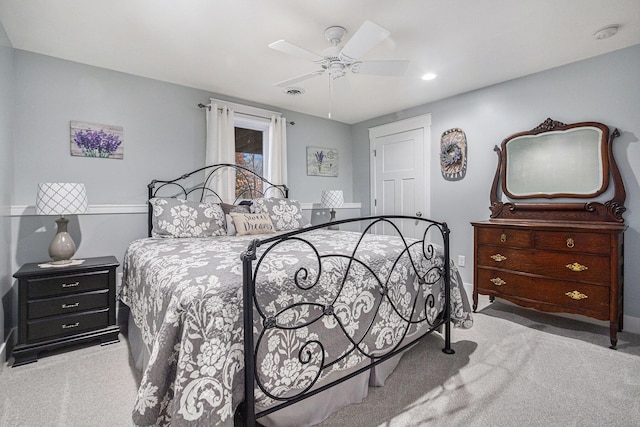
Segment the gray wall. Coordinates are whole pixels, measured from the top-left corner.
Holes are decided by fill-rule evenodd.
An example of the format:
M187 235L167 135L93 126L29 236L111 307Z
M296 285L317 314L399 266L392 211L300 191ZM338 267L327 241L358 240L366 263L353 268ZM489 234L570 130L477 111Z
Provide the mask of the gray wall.
M130 213L129 207L146 203L146 185L154 178L173 178L204 165L205 114L196 104L208 102L209 97L224 99L221 95L63 60L16 49L13 57L15 76L13 118L5 121L13 126L13 172L3 172L14 184L2 187L4 201L17 207L34 205L38 181L85 182L90 205L109 205L118 213L110 214L93 214L70 217L69 231L77 244L79 258L113 254L121 261L129 241L146 236L146 214ZM321 189L344 188L346 201L351 202L353 177L351 167L350 125L289 111L282 111L288 120L296 123L288 127L288 160L290 196L304 202L319 202ZM10 267L5 266L3 286L11 287L10 273L26 263L48 260L47 248L56 231L54 218L49 216L17 215L11 219L11 236L4 248L11 247ZM124 130L124 160L74 157L70 155L70 120L123 126ZM337 148L340 155L339 176L334 178L306 176L306 145ZM225 99L272 110L276 108L231 98ZM5 313L6 324L15 325L15 313ZM316 223L326 213L314 211ZM2 133L2 145L12 146ZM2 106L11 106L3 97ZM9 255L4 255L5 264L9 264ZM14 198L9 202L12 188Z
M10 330L10 321L14 298L12 287L12 273L10 257L11 239L11 229L9 213L11 202L13 176L12 131L12 116L14 97L13 85L14 79L14 72L13 49L4 29L0 23L0 169L0 302L0 318L4 319L0 323L0 360L4 360L3 355L5 350L4 343Z
M517 132L531 129L549 117L562 122L598 121L620 129L623 135L614 141L614 152L622 173L627 192L625 219L629 227L625 235L625 314L640 318L640 263L635 262L640 246L640 189L637 178L640 173L640 77L640 44L629 48L496 85L357 124L351 128L354 147L354 200L362 202L363 212L369 211L369 149L368 128L425 113L432 113L430 180L432 218L447 221L452 231L452 257L456 260L458 255L466 255L467 267L459 269L465 282L473 283L473 236L470 221L485 220L489 217L489 192L498 158L492 149L508 136ZM468 144L468 169L465 179L455 182L445 181L441 176L438 153L440 137L445 130L455 127L462 128L466 133Z

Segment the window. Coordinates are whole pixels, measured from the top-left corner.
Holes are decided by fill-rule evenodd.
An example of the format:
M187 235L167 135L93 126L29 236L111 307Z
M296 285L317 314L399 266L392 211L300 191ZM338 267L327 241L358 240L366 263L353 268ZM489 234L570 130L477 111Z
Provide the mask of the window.
M253 171L260 176L264 176L264 171L263 167L264 161L264 145L263 147L264 132L259 130L243 128L235 126L235 163ZM236 173L235 192L236 198L246 197L243 193L245 188L260 188L260 180L254 176Z
M251 170L259 176L264 176L264 167L268 156L267 149L268 134L270 121L265 119L237 114L234 121L235 127L235 163ZM250 197L245 192L247 188L262 188L260 179L236 172L235 193L236 198L243 198Z
M280 113L211 98L206 114L207 132L205 155L205 164L234 163L252 170L259 176L275 184L287 184L286 120ZM233 178L234 174L229 173L216 182L216 192L223 201L254 196L245 193L248 186L260 189L262 180L256 186L240 173L235 174L237 180Z

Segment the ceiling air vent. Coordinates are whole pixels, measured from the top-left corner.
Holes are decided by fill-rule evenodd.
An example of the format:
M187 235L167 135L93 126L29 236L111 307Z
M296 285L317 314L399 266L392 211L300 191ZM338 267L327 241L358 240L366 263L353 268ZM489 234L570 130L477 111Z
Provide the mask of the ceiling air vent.
M305 93L305 91L303 88L297 87L288 87L284 89L284 93L285 93L292 96L296 96L301 95Z

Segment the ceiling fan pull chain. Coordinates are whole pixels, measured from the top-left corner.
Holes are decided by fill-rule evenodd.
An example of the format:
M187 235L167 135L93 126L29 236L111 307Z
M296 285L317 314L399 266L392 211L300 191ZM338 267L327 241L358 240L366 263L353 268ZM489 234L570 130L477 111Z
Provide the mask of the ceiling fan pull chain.
M333 83L333 79L331 75L329 75L329 107L328 118L331 119L332 104L332 100L333 86L332 88Z

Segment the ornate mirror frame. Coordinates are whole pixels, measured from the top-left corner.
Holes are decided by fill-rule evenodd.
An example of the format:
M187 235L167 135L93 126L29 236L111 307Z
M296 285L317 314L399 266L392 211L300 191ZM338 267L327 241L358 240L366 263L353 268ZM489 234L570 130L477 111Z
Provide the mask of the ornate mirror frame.
M610 133L606 125L596 122L588 122L565 124L549 118L532 130L514 134L502 141L501 147L495 146L494 150L498 156L498 163L490 195L491 218L582 221L624 222L622 215L626 209L624 205L626 194L623 182L613 154L612 141L621 134L617 129ZM599 150L593 150L582 164L590 164L590 169L597 169L592 173L587 171L577 180L585 179L590 182L581 190L579 183L573 192L569 185L550 191L549 186L541 186L541 191L515 191L518 180L510 173L509 162L515 160L517 153L516 148L530 157L536 143L545 145L539 170L536 170L535 159L528 158L525 165L524 159L519 168L525 167L534 175L544 177L543 167L549 169L549 159L562 159L571 154L570 144L578 144L584 146L599 144ZM609 189L610 183L613 183L613 198L604 202L589 200L601 195ZM592 133L600 140L586 143L578 140L576 136ZM539 203L526 201L533 199L558 199L576 199L576 201ZM581 171L568 168L565 175L568 184L576 173ZM562 179L563 171L551 168L551 173ZM508 198L509 202L502 202L500 191ZM525 181L528 175L523 173L518 179ZM509 175L515 184L509 187Z

